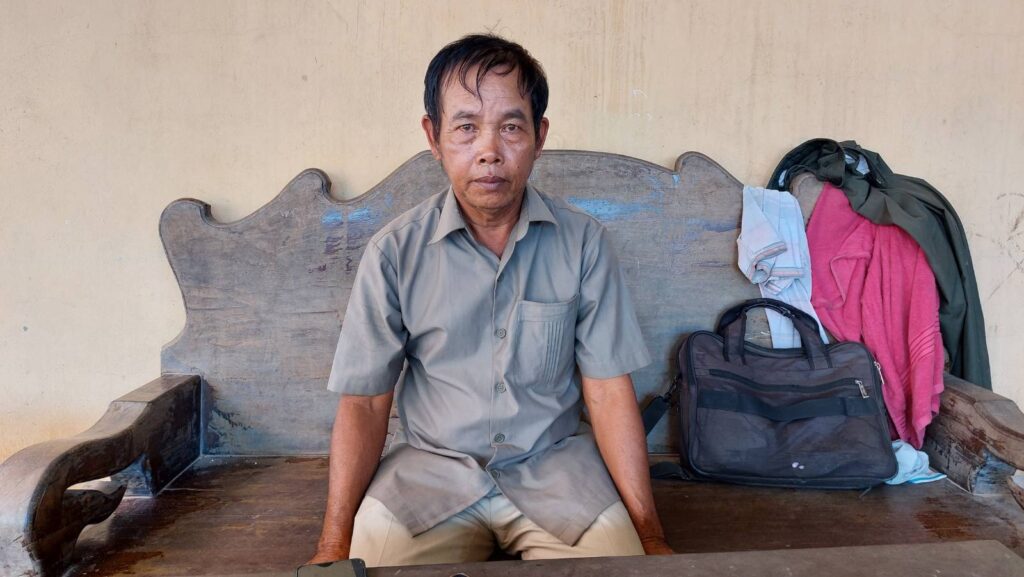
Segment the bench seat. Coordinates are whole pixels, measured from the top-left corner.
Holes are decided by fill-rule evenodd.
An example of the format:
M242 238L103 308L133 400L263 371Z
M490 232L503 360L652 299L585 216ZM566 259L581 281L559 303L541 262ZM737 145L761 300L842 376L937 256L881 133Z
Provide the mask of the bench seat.
M126 498L110 519L86 529L79 540L73 574L85 576L151 575L217 575L291 571L310 557L319 534L326 496L327 460L322 457L203 457L156 498ZM1024 553L1024 511L1007 495L974 496L947 480L924 485L882 486L867 492L776 489L661 480L654 482L657 503L670 545L679 553L703 553L986 540L996 540L1018 554Z

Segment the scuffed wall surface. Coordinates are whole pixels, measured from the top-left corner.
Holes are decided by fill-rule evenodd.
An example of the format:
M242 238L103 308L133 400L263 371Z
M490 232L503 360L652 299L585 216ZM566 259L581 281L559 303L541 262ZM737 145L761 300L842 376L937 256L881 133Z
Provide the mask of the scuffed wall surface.
M76 433L94 423L109 401L158 375L160 347L178 333L184 320L179 293L157 237L157 216L170 201L186 195L206 200L221 220L239 219L265 202L304 167L326 169L340 198L363 192L426 145L419 129L423 70L437 48L464 33L492 30L522 42L543 62L552 82L550 148L576 148L623 153L667 166L684 150L704 151L746 182L763 183L783 153L809 137L853 138L881 153L896 171L926 178L952 199L969 233L987 319L996 391L1024 402L1019 340L1024 336L1024 161L1024 4L1013 0L983 2L696 1L692 2L414 2L337 0L332 2L61 2L0 0L0 459L33 442Z

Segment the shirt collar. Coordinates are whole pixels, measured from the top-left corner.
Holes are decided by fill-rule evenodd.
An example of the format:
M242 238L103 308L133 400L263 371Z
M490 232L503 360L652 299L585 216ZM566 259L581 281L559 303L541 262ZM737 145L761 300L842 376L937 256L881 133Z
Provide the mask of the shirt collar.
M526 202L527 217L529 222L537 222L544 221L549 222L557 226L558 224L554 216L543 199L532 185L527 185Z
M546 204L539 194L531 185L527 185L523 204L514 234L518 229L517 240L521 239L525 234L527 226L521 226L524 222L528 223L544 221L552 223L557 226L557 222ZM453 190L449 187L444 202L436 229L428 244L433 244L443 239L455 231L466 228L466 224L459 208Z

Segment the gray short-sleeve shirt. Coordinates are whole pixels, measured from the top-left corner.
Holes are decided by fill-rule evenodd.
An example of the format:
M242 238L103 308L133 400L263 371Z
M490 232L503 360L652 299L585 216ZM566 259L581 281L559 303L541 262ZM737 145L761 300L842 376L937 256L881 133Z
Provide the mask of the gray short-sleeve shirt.
M629 373L650 363L630 297L605 229L587 214L528 185L520 217L500 259L472 238L451 190L433 196L387 225L372 238L359 265L327 387L346 395L378 395L393 390L406 362L408 366L396 396L402 428L366 493L381 501L416 536L485 496L495 485L532 521L565 543L573 544L600 513L619 498L587 426L581 422L581 390L576 369L589 377L606 378Z

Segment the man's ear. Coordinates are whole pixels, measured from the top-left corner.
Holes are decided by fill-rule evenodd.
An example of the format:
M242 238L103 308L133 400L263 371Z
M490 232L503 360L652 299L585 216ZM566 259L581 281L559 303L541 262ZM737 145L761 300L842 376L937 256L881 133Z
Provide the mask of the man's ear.
M545 143L549 127L549 121L546 117L542 117L537 137L536 144L535 159L539 158Z
M438 143L435 135L433 123L428 115L424 115L421 120L421 126L426 136L433 156L440 161L441 159Z

